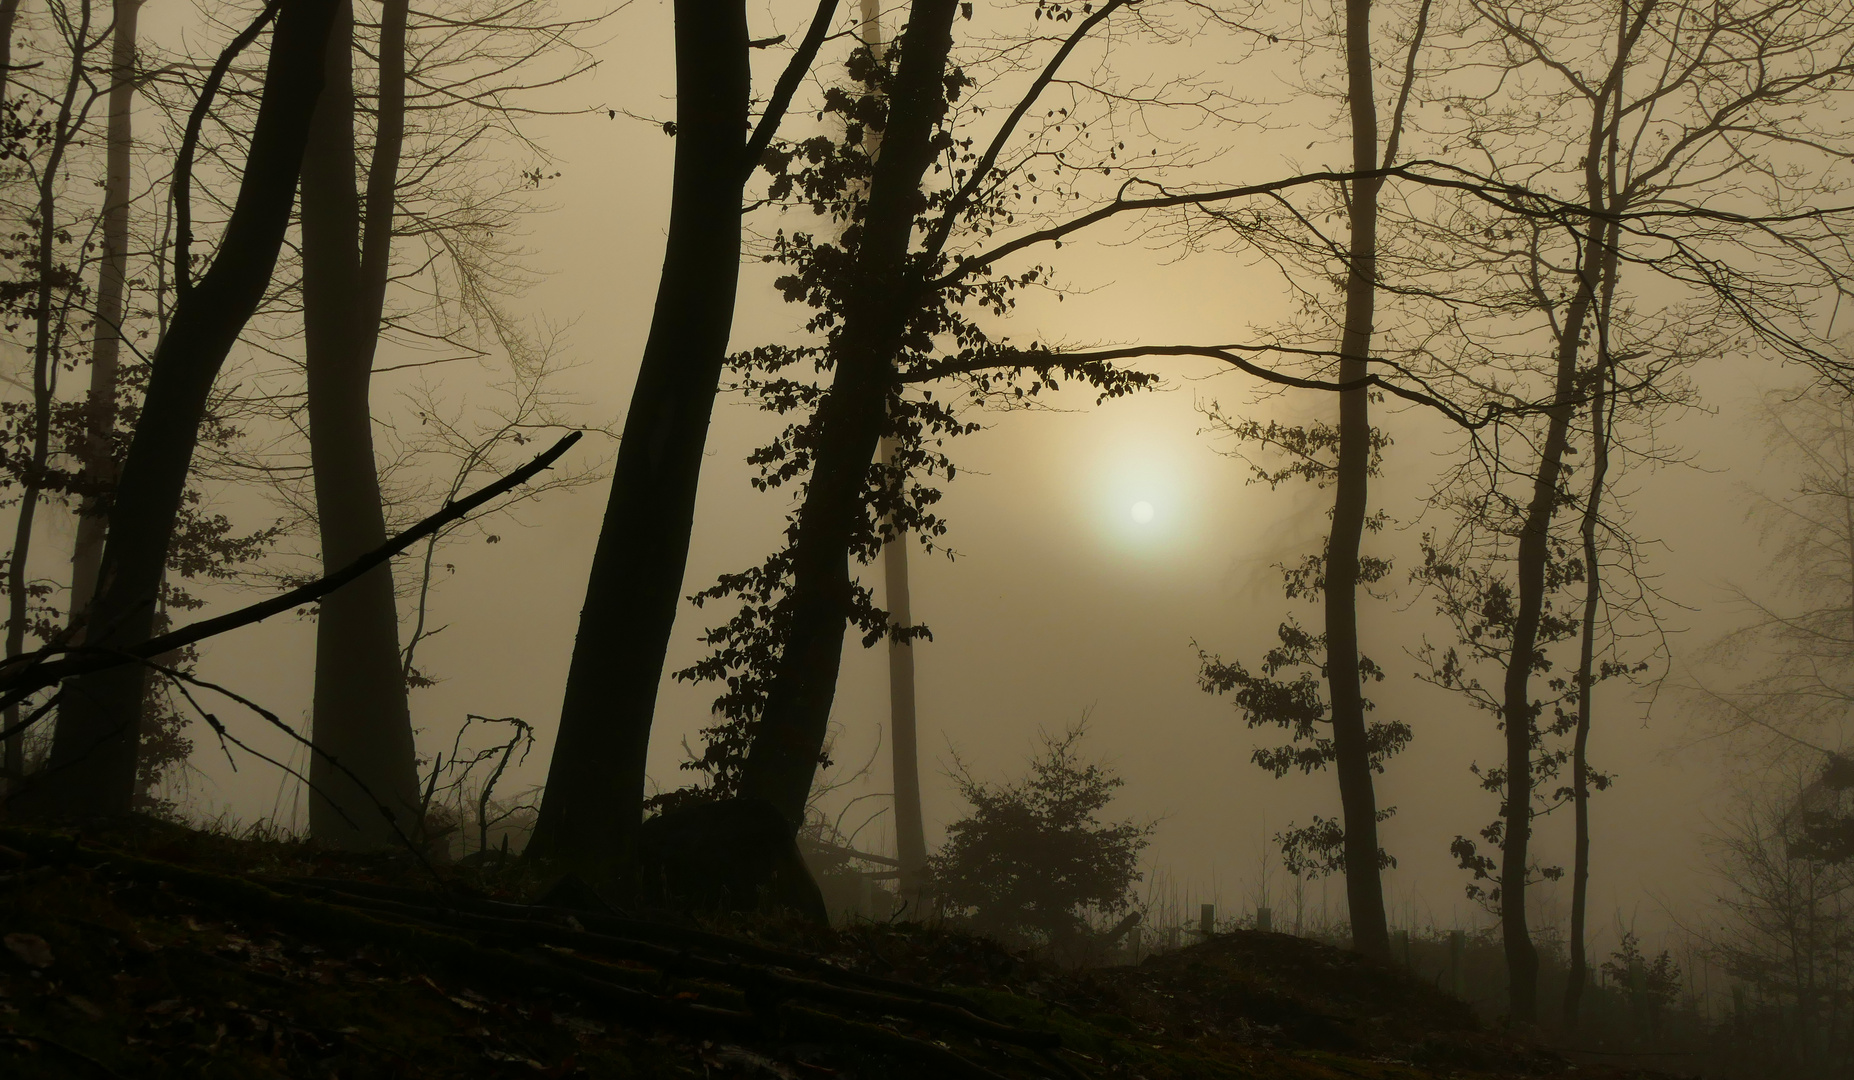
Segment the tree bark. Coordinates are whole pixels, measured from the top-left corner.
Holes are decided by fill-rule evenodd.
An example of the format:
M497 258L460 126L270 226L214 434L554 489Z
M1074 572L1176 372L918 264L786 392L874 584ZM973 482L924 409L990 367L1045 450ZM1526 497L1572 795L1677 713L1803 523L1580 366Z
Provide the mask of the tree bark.
M10 80L11 72L11 53L19 6L19 0L0 0L0 104L4 103L6 96L6 88Z
M157 349L145 402L110 510L108 536L89 622L90 646L131 646L149 638L159 583L198 432L215 377L268 286L288 223L316 99L321 88L324 52L335 0L283 0L277 17L258 114L238 194L218 252L206 274L178 300L170 327ZM145 672L135 664L76 678L66 686L47 776L33 809L71 818L116 818L131 812Z
M915 907L914 917L925 918L921 905L927 860L920 795L914 653L911 641L891 637L888 644L891 721L891 769L899 872L899 895L903 903ZM897 526L894 540L883 548L885 596L891 627L903 628L912 625L906 533ZM887 46L880 27L880 0L861 0L861 38L879 61ZM880 155L881 130L870 128L865 133L865 149L872 161ZM884 438L877 449L882 462L894 462L897 448L892 439Z
M1543 611L1550 534L1577 393L1577 369L1580 341L1594 298L1594 283L1600 267L1594 242L1587 244L1579 265L1579 285L1567 310L1557 349L1552 404L1546 409L1547 431L1522 528L1516 560L1517 604L1512 636L1512 649L1503 683L1502 720L1505 730L1507 783L1503 809L1503 837L1500 876L1502 933L1510 985L1509 1019L1524 1023L1536 1022L1538 959L1526 919L1526 890L1532 794L1532 740L1537 715L1529 690Z
M1371 434L1368 391L1362 388L1341 392L1334 510L1326 566L1325 625L1335 769L1340 789L1344 826L1344 859L1348 906L1355 950L1388 962L1391 952L1380 874L1376 805L1361 684L1356 593L1359 581L1359 554L1367 511ZM1375 316L1379 179L1355 181L1350 194L1350 244L1339 377L1342 383L1366 378ZM1371 0L1346 0L1347 98L1352 127L1353 169L1362 173L1377 168L1379 138L1370 46Z
M392 202L368 199L365 231L378 256L363 266L362 203L356 191L355 104L352 79L353 15L351 0L339 0L326 51L325 86L316 108L302 173L303 294L310 449L324 572L331 572L385 543L387 535L371 430L370 377L379 331L390 242ZM400 669L396 602L390 564L384 564L322 599L318 616L312 728L310 831L316 841L338 848L383 848L397 844L393 823L408 836L415 830L419 799L407 688ZM372 162L369 195L380 177L390 186L398 173L398 105L403 106L404 5L387 4L386 19L401 28L395 48L382 41L381 135Z
M681 596L703 450L733 317L741 244L741 194L751 162L743 162L749 106L748 40L744 0L719 4L677 0L674 10L677 81L676 153L666 254L651 326L615 463L613 484L582 607L548 784L529 852L605 875L626 864L634 851L641 815L649 734L666 651Z
M28 568L34 527L50 453L51 411L57 373L52 305L56 289L55 242L61 231L58 222L58 182L66 154L78 133L72 129L77 97L86 80L92 8L88 2L81 4L68 41L71 47L70 66L52 124L47 157L37 170L36 231L31 237L37 272L33 295L32 399L32 438L30 456L20 481L21 493L14 540L6 565L7 617L4 649L9 660L22 654L30 620ZM6 741L4 767L9 783L17 783L24 777L23 741L17 736ZM3 718L9 729L19 721L17 709L8 709Z
M1594 327L1599 353L1591 394L1592 459L1589 491L1580 526L1587 581L1580 630L1578 678L1578 709L1572 751L1574 834L1568 973L1562 1009L1565 1031L1576 1031L1588 966L1586 942L1590 840L1588 742L1593 718L1592 697L1595 680L1596 613L1602 599L1602 579L1597 539L1608 469L1614 411L1611 389L1615 374L1610 337L1613 299L1619 276L1619 235L1613 222L1602 229L1602 277ZM1614 152L1619 133L1613 123L1606 135ZM1608 176L1616 177L1613 152ZM1620 201L1612 190L1610 203Z
M918 907L925 878L927 858L920 791L914 655L911 641L890 637L888 645L891 718L892 780L901 901ZM902 628L912 625L906 532L898 529L893 540L883 547L885 598L891 627ZM879 445L884 462L893 460L894 449L886 438Z
M109 443L117 412L116 392L126 292L133 147L134 62L141 0L116 0L107 113L105 190L102 226L102 255L99 266L89 388L86 413L86 441L81 445L83 483L88 493L81 499L74 545L70 611L73 630L80 627L94 593L105 540L105 501L93 492L105 491L114 481L116 470Z
M1592 715L1596 612L1601 600L1601 577L1596 536L1608 462L1608 434L1605 415L1605 398L1609 371L1606 357L1600 359L1591 400L1593 457L1590 487L1581 522L1581 535L1585 565L1586 585L1580 632L1580 651L1577 678L1578 700L1572 754L1572 788L1574 819L1574 846L1568 971L1563 1003L1563 1022L1567 1033L1577 1029L1582 991L1589 972L1586 951L1587 891L1589 872L1589 777L1587 751Z
M742 796L768 799L796 829L801 822L834 699L852 593L848 551L870 466L884 426L895 357L899 353L914 291L904 270L915 216L923 206L922 179L932 159L931 135L946 106L942 88L959 0L915 0L900 44L901 56L880 156L875 165L863 233L856 255L856 271L837 340L834 379L818 410L818 442L813 470L796 525L788 634L741 779Z

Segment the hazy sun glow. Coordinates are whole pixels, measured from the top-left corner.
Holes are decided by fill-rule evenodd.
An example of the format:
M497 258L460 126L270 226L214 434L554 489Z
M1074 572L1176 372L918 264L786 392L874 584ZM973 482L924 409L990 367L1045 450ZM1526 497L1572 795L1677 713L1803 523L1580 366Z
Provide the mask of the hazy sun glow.
M1155 512L1152 503L1145 501L1138 501L1131 508L1131 517L1136 523L1145 524L1153 520Z

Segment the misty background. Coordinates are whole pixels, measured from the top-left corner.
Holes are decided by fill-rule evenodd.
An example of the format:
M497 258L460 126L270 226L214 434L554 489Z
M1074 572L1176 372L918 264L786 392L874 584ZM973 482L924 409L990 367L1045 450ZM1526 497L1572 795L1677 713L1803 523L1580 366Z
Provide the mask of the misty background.
M1088 391L1063 392L1035 410L979 415L987 430L952 447L962 471L942 502L955 559L913 556L913 613L934 635L916 648L925 812L930 847L965 808L944 772L956 753L981 779L1020 774L1040 733L1089 718L1087 748L1126 777L1115 816L1161 821L1145 857L1149 880L1240 916L1271 887L1278 912L1288 883L1271 835L1339 807L1330 775L1273 779L1248 761L1253 747L1276 740L1198 686L1199 649L1229 657L1260 655L1286 613L1316 610L1282 600L1275 565L1312 549L1331 500L1308 486L1259 486L1202 410L1288 420L1327 416L1336 403L1321 393L1271 390L1200 361L1156 361L1164 389L1096 407ZM1659 685L1601 685L1592 761L1618 779L1593 801L1592 948L1601 957L1627 925L1653 945L1707 921L1716 886L1705 843L1728 813L1738 767L1677 688L1719 673L1710 645L1744 617L1730 590L1772 591L1749 492L1783 492L1791 476L1767 458L1752 408L1764 392L1801 378L1764 362L1729 356L1694 371L1703 407L1674 416L1656 435L1687 463L1628 474L1620 484L1658 583L1671 663ZM552 157L519 241L535 281L513 308L558 332L564 417L590 428L616 428L635 378L663 252L673 140L655 122L673 113L669 5L639 0L617 9L583 40L597 68L534 99L560 114L524 120L524 131ZM1395 522L1371 547L1398 560L1377 601L1361 601L1362 647L1389 675L1372 693L1379 715L1409 722L1416 738L1378 780L1379 805L1397 807L1382 840L1399 865L1384 878L1393 926L1479 927L1493 920L1467 898L1448 840L1478 831L1497 809L1468 768L1500 757L1499 731L1457 697L1416 681L1411 649L1451 633L1407 576L1425 520L1421 501L1458 438L1436 417L1392 402L1377 419L1394 438L1372 498ZM539 743L505 785L510 792L542 781L605 492L601 483L526 504L443 551L429 618L446 629L420 645L419 669L439 681L411 696L422 753L446 746L468 712L534 722ZM1109 227L1049 257L1072 296L1026 298L1012 320L1013 334L1078 344L1238 341L1290 314L1277 271L1240 252L1183 254L1160 239ZM1266 125L1211 136L1205 174L1247 181L1344 161L1335 102L1298 98L1280 80L1293 68L1284 48L1237 61L1227 38L1168 46L1164 62L1230 81L1259 102ZM724 395L714 417L684 593L755 561L775 542L792 494L754 492L743 459L775 426L749 402ZM882 795L888 791L886 653L851 644L833 715L838 804L864 850L892 849ZM314 653L312 623L283 615L205 646L200 672L307 726ZM304 825L307 800L298 782L246 758L235 769L197 726L187 794L192 814ZM492 357L375 376L374 407L384 423L416 424L394 395L432 384L462 410L493 403L499 372ZM684 742L696 746L713 690L665 679L652 736L650 778L663 789L687 782ZM770 289L771 269L750 263L744 271L733 348L789 337L796 312ZM675 629L669 671L700 657L699 631L720 616L685 605ZM749 11L756 38L800 31L810 7L772 4ZM143 15L144 34L171 43L192 30L189 11L153 5ZM1569 863L1567 811L1537 822L1540 861ZM222 506L243 525L262 526L276 509L248 492L225 490ZM1540 885L1535 923L1562 922L1568 885ZM301 767L302 751L252 725L240 735ZM611 456L611 438L595 433L582 448L587 466ZM221 587L208 595L230 607L251 594ZM1326 884L1333 918L1343 918L1343 888ZM1150 503L1151 521L1134 521L1133 506ZM776 52L754 84L770 83ZM566 14L597 13L569 0Z

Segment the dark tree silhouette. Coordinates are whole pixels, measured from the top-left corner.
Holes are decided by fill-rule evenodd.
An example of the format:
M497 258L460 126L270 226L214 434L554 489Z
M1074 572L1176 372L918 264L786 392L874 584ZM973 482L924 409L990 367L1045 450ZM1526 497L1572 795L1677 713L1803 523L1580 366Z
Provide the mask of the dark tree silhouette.
M113 454L111 434L115 419L128 270L135 54L141 0L118 0L114 5L106 145L107 159L102 230L88 399L88 431L77 445L86 487L94 490L81 503L74 546L70 610L74 625L80 621L94 593L105 540L105 505L99 492L114 483L117 460Z
M1367 524L1369 475L1375 448L1369 415L1370 390L1362 387L1340 393L1337 458L1334 474L1334 509L1325 565L1325 635L1335 771L1339 784L1344 822L1346 889L1354 947L1369 956L1388 961L1390 944L1380 877L1379 817L1372 777L1373 764L1361 688L1357 596L1360 586L1360 546ZM1381 178L1356 181L1350 189L1350 241L1338 378L1344 384L1365 378L1371 353L1377 290L1377 239ZM1371 0L1347 0L1345 11L1347 90L1354 172L1367 172L1379 166L1380 140L1371 44ZM1384 166L1394 165L1401 126L1430 9L1425 1L1412 37L1401 92L1382 152Z
M364 203L356 189L353 7L351 0L340 0L328 42L325 87L316 110L302 176L302 284L310 450L324 572L332 572L387 541L387 528L375 458L369 390L386 291L405 102L405 1L390 0L383 6L376 132ZM317 621L312 737L319 752L311 760L310 831L319 842L339 847L393 847L398 837L372 805L375 798L392 807L401 830L411 831L418 812L418 782L406 680L402 676L394 585L390 566L384 565L323 599Z
M197 282L185 282L168 329L156 351L147 394L110 511L108 536L97 592L85 629L88 648L119 649L145 642L154 624L156 598L195 443L215 376L267 287L287 227L315 103L323 83L324 48L335 11L335 0L279 0L240 39L246 45L274 14L275 23L262 98L234 211L212 264ZM34 809L64 817L112 817L128 813L133 803L145 673L139 665L126 665L78 678L66 687L48 770L28 798ZM175 182L184 190L191 155L183 154ZM185 242L176 250L176 269L189 274ZM221 56L221 68L230 64L236 49Z
M761 727L740 778L743 795L767 799L796 828L800 824L824 741L841 659L844 629L852 604L848 554L856 524L862 517L865 482L884 426L896 355L901 351L912 305L907 270L912 230L923 203L921 183L938 150L934 138L947 105L946 80L957 0L916 0L896 50L900 56L890 94L881 155L874 164L866 212L855 248L856 265L837 343L833 384L819 407L818 440L810 483L795 525L788 636L766 699Z
M681 593L703 451L732 323L740 256L743 188L826 33L837 0L823 0L750 139L746 138L750 95L746 14L742 0L717 5L680 0L675 4L677 139L666 255L649 334L629 407L570 667L548 786L528 853L605 874L629 860L641 821L648 742L659 681Z

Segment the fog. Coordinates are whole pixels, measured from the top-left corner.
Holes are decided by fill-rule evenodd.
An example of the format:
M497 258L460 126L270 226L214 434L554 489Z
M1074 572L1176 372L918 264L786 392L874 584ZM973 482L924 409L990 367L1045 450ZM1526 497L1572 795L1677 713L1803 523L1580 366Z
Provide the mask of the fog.
M1270 837L1287 826L1339 811L1330 775L1271 777L1249 762L1253 747L1276 740L1198 686L1198 648L1228 657L1258 657L1287 613L1317 619L1317 607L1283 601L1275 567L1319 543L1328 497L1304 485L1258 486L1202 412L1210 401L1255 418L1326 418L1333 403L1313 391L1264 392L1253 379L1197 361L1156 361L1163 388L1097 406L1087 390L1064 391L1037 409L983 414L986 430L952 448L962 470L944 499L952 558L912 554L914 614L934 635L917 649L924 802L930 848L966 809L946 773L956 757L985 779L1020 775L1040 733L1088 719L1087 748L1127 779L1114 815L1160 822L1144 860L1149 881L1237 916L1289 886ZM1617 782L1593 801L1592 932L1599 956L1627 925L1651 939L1705 921L1716 887L1704 844L1727 809L1734 773L1675 687L1709 670L1707 647L1739 618L1729 587L1770 588L1757 527L1745 514L1751 489L1783 490L1787 473L1767 463L1748 405L1800 376L1759 360L1709 360L1695 375L1704 405L1665 424L1656 439L1687 454L1687 464L1632 472L1622 486L1659 589L1672 662L1659 684L1601 687L1592 756ZM667 4L638 1L615 11L596 33L597 70L543 97L559 114L522 122L561 174L545 186L520 242L539 281L516 302L522 315L558 326L573 421L615 432L636 377L664 247L673 141L651 122L673 112ZM1372 498L1394 521L1372 548L1397 559L1381 600L1362 603L1363 647L1389 674L1371 693L1381 715L1407 720L1415 739L1378 780L1379 804L1398 809L1383 837L1398 866L1384 878L1394 926L1486 926L1492 919L1465 895L1448 841L1478 831L1497 811L1468 768L1497 761L1502 741L1489 717L1415 678L1414 648L1449 635L1430 598L1406 579L1427 519L1420 500L1460 438L1431 413L1395 402L1379 415L1394 439ZM467 713L520 716L535 724L538 743L505 788L542 784L606 487L602 483L528 504L445 550L430 617L445 630L422 645L420 667L439 682L412 695L422 752L444 748ZM1077 295L1026 299L1012 333L1080 343L1243 340L1291 311L1277 271L1240 252L1193 254L1111 229L1050 259ZM776 541L791 494L754 492L743 457L774 428L752 405L725 394L712 424L684 593L756 561ZM858 846L889 852L886 653L851 643L832 717L839 788L824 803L864 827ZM312 624L286 615L210 643L200 671L307 727L314 649ZM191 815L304 826L306 801L298 782L237 753L236 768L198 726L186 802ZM1329 122L1329 107L1263 88L1274 130L1235 135L1208 172L1246 180L1339 160L1345 149L1335 136L1306 147L1301 125ZM663 789L688 782L679 765L709 719L711 689L665 678L651 741L650 778ZM742 282L733 348L790 337L799 312L772 292L768 268L750 264ZM484 400L497 376L493 358L444 370L442 392L461 403ZM697 635L719 614L684 605L671 642L671 672L703 654ZM777 4L750 12L756 37L795 31L810 10ZM1569 860L1568 810L1537 823L1541 862ZM302 751L228 713L253 744L303 767ZM250 493L227 489L221 499L244 522L263 522L269 506ZM416 383L407 372L376 379L376 410L404 414L391 395ZM1565 890L1538 887L1535 923L1562 922ZM613 438L594 432L579 453L584 464L610 459ZM1209 72L1224 64L1212 44L1186 54ZM220 589L214 611L245 601L251 593ZM1337 916L1344 889L1326 885Z

